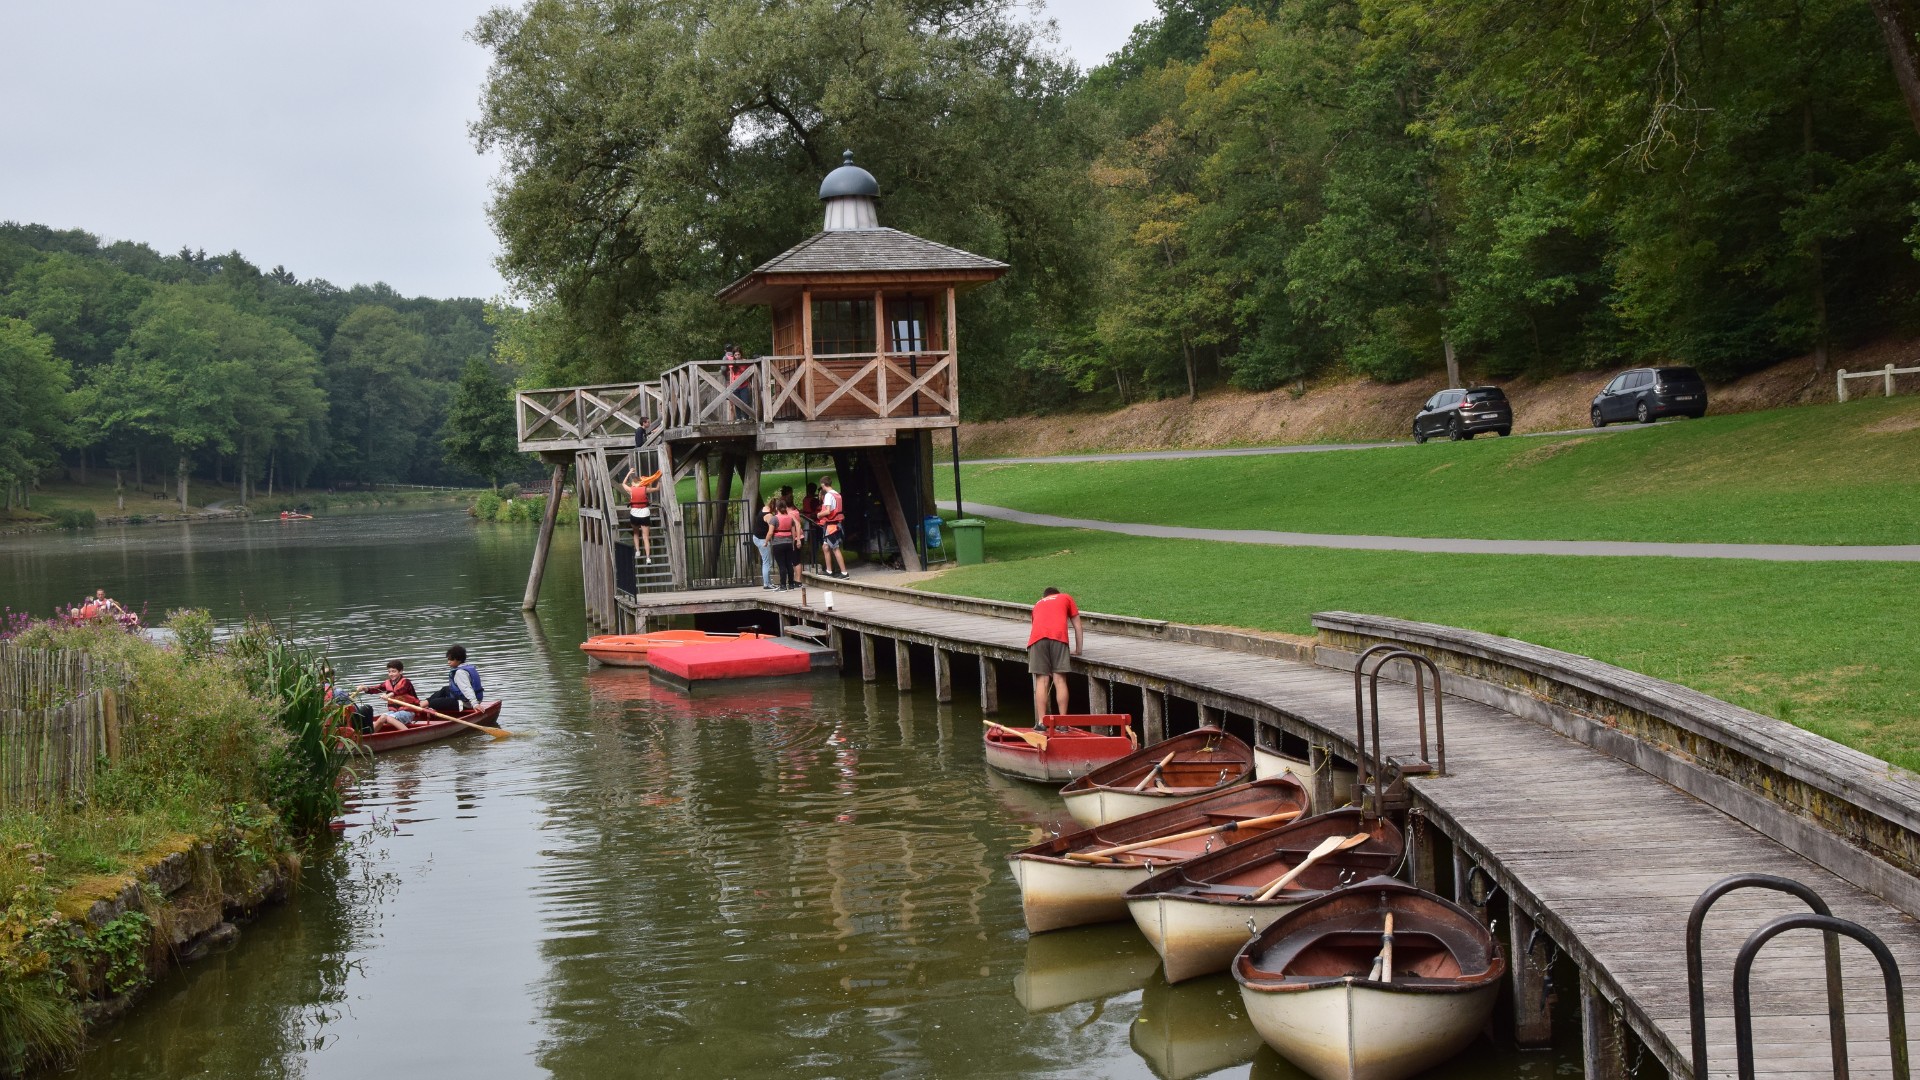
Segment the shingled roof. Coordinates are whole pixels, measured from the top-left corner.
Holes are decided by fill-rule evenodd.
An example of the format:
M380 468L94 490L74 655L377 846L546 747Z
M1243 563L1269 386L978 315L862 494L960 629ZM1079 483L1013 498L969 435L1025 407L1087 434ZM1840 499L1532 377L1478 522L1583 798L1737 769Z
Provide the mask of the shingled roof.
M1009 268L1006 263L935 242L896 229L882 228L822 231L755 268L752 272L718 292L720 297L733 299L757 282L767 282L767 276L881 273L923 271L964 273L971 278L984 272L995 277Z

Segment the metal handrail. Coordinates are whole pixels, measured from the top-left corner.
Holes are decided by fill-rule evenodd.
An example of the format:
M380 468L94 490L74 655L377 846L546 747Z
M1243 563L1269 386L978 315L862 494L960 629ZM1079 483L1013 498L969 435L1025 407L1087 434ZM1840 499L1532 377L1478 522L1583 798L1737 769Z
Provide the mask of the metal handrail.
M1382 747L1378 693L1378 684L1386 664L1397 659L1407 660L1413 668L1420 760L1436 776L1445 776L1443 701L1440 669L1430 658L1389 643L1381 643L1368 648L1355 661L1357 747L1362 769L1372 774L1373 805L1369 813L1377 816L1381 811L1386 761ZM1430 756L1427 725L1425 680L1428 672L1432 673L1434 702L1434 737ZM1363 709L1361 692L1364 676L1371 717L1371 746L1369 750L1367 724L1368 710ZM1366 663L1378 654L1371 668Z
M1776 875L1751 873L1731 875L1711 885L1694 903L1686 926L1686 950L1693 1077L1704 1079L1707 1074L1704 969L1701 940L1707 913L1724 895L1745 888L1766 888L1800 898L1817 916L1831 917L1829 906L1814 890L1799 881ZM1848 1076L1845 1023L1845 1005L1838 937L1830 932L1824 935L1825 944L1830 1036L1831 1041L1834 1080L1845 1080Z
M1761 948L1777 935L1793 929L1817 929L1828 935L1847 935L1866 947L1879 963L1885 989L1893 1080L1911 1080L1903 995L1897 962L1881 938L1860 924L1822 914L1794 914L1777 917L1753 931L1736 956L1733 986L1738 1074L1740 1080L1755 1080L1751 1002L1751 968ZM1839 1066L1835 1075L1844 1077L1846 1046L1843 1031L1836 1038L1834 1053ZM1829 972L1829 989L1834 985L1834 975Z

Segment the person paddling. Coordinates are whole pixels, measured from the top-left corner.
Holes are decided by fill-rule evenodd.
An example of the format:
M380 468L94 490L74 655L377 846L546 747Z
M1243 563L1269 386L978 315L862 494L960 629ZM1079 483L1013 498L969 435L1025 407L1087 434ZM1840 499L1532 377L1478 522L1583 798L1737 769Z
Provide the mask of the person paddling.
M386 663L387 678L384 682L358 688L358 692L378 694L386 698L395 699L390 710L373 718L371 727L374 732L404 730L419 717L403 709L396 704L419 705L419 699L414 685L404 674L404 662L395 658ZM362 706L370 715L372 706Z
M446 653L447 664L450 671L450 683L427 699L427 707L434 711L453 716L477 709L485 700L481 677L475 665L467 662L467 652L462 646L456 645L449 648Z

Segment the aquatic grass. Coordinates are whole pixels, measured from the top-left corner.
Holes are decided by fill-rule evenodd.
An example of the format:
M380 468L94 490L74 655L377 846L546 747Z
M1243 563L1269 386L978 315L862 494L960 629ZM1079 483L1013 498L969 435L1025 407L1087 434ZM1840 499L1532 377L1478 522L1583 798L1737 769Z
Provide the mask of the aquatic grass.
M291 828L304 831L323 830L345 807L340 781L358 745L343 732L342 708L330 699L330 671L323 656L261 627L244 637L242 669L257 694L273 703L275 723L287 737L270 751L266 765L270 801Z

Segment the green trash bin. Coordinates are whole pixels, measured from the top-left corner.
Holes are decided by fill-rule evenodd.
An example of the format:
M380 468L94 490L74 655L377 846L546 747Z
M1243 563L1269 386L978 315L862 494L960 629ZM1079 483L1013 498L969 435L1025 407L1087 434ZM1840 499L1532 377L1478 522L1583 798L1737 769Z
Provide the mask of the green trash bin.
M984 563L984 529L987 522L977 519L957 519L949 523L954 539L957 562L963 566Z

